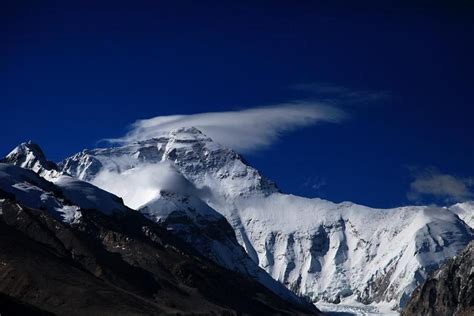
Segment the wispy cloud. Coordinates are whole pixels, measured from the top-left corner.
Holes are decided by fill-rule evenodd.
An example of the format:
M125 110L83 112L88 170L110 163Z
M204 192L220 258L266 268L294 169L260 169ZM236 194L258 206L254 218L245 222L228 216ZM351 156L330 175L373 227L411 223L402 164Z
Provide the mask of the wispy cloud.
M318 176L309 176L311 177L307 177L305 181L302 183L303 187L309 188L315 191L316 192L320 193L320 190L327 185L326 179Z
M420 172L416 172L414 181L410 185L410 190L407 195L408 199L413 201L420 202L426 197L430 196L448 203L464 201L474 198L474 192L471 190L474 185L474 179L457 177L449 174L440 173L436 168L430 168Z
M131 126L131 130L122 138L108 140L114 142L125 143L153 138L173 129L192 126L197 128L217 142L241 152L250 152L264 148L274 143L284 133L321 122L337 123L348 116L345 112L336 107L316 102L293 102L263 107L259 107L236 111L200 113L187 115L158 116L153 118L137 121Z
M290 90L300 91L310 95L313 97L326 102L350 104L359 103L371 103L377 101L382 101L388 99L391 95L389 91L385 90L378 91L376 90L357 90L342 86L318 82L313 82L309 83L303 83L290 86Z

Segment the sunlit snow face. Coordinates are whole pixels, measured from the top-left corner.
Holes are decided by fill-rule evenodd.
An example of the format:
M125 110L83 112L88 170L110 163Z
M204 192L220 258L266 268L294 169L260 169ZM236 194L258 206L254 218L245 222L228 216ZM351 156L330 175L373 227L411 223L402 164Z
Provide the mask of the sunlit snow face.
M167 191L186 195L198 193L196 188L182 175L177 171L171 162L164 162L140 166L130 169L122 173L112 171L104 170L97 174L97 175L91 183L122 198L127 206L136 209L157 197L161 191Z

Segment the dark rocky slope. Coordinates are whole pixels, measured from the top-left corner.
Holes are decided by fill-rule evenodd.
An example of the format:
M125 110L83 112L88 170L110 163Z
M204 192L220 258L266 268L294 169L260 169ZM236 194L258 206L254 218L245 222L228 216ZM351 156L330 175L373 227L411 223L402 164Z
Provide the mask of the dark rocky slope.
M474 315L474 241L472 241L460 254L447 262L420 286L414 292L410 300L401 314L407 316L415 315L450 316L470 316Z
M5 316L10 315L21 315L44 316L50 316L54 314L41 310L35 307L28 304L23 303L7 295L0 293L0 313Z
M25 308L32 305L39 314L45 311L61 315L109 315L212 314L224 315L251 314L257 315L270 314L290 315L303 314L316 314L317 310L309 305L299 306L286 302L256 282L224 269L198 255L194 251L171 236L162 228L134 211L109 216L94 210L82 210L82 219L70 225L61 222L46 212L25 207L12 199L11 195L1 194L0 200L0 294Z

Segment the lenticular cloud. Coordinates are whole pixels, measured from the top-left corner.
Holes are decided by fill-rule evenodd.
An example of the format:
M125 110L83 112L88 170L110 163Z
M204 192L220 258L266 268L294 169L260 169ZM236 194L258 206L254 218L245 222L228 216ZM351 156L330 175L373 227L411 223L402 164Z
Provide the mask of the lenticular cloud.
M174 129L184 127L196 127L215 141L240 152L249 152L264 148L275 142L282 133L321 122L339 122L346 116L343 111L335 107L317 103L301 102L254 108L236 111L200 113L196 114L161 116L137 121L131 126L131 130L123 137L115 139L108 139L112 142L126 143L153 138Z

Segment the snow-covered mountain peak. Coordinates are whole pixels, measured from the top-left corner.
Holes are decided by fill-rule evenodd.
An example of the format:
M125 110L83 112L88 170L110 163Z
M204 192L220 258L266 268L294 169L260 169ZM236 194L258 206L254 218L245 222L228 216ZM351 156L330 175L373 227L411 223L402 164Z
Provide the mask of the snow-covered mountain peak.
M47 160L45 155L40 146L34 143L30 139L30 141L22 143L15 148L7 155L3 161L7 163L13 164L25 168L30 169L38 173L45 171L56 170L57 168L55 163Z
M170 138L176 141L186 142L189 141L195 141L193 142L201 141L208 142L212 141L211 138L207 137L204 133L197 128L195 127L180 127L182 128L175 129L169 132L169 134Z
M58 170L58 166L54 162L47 160L45 155L40 146L34 143L30 139L30 141L22 143L15 148L3 159L0 162L2 162L14 165L24 168L32 170L40 175L45 178L49 180L56 178L61 174Z
M121 173L140 166L160 163L164 161L172 162L181 173L192 183L199 183L198 187L218 187L223 195L230 196L251 195L249 194L267 195L279 191L275 183L265 178L255 169L248 165L238 153L215 142L195 127L183 127L163 134L157 138L126 144L120 147L103 148L83 151L68 158L59 164L61 170L82 180L91 181L103 170L110 172Z

